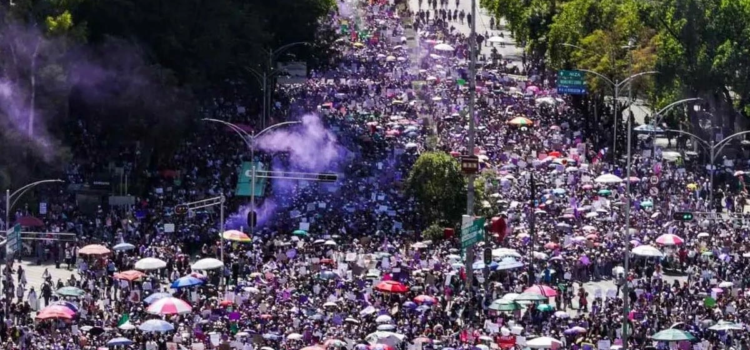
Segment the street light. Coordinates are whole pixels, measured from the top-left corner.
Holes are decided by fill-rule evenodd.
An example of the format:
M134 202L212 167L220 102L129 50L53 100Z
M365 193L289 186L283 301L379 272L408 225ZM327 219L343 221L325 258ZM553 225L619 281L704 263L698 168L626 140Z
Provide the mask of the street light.
M621 87L627 84L636 78L645 75L657 74L659 72L653 71L648 71L634 74L620 81L616 80L612 80L597 72L585 69L578 69L581 71L595 75L607 82L613 88L614 96L614 110L613 117L614 115L613 136L613 147L612 151L613 155L613 166L616 161L617 130L617 125L619 121L618 114L619 95ZM628 157L627 161L628 173L630 170L630 137L628 137ZM630 118L628 118L628 128L630 131Z
M666 131L675 132L692 137L695 141L700 141L699 145L703 146L709 151L710 171L710 176L709 183L710 181L709 196L709 205L712 205L713 201L713 190L714 184L713 184L715 168L715 162L716 158L731 139L740 136L745 135L750 133L750 130L736 133L729 136L716 143L713 138L709 141L707 141L692 133L682 130L666 129Z
M241 137L251 152L252 173L251 178L251 210L255 210L255 178L256 180L255 171L256 171L254 158L255 146L255 139L258 137L271 130L285 125L300 124L300 121L288 121L272 125L264 129L257 133L253 132L249 133L233 123L217 119L209 118L204 118L201 120L205 121L219 123L225 125L231 129ZM254 232L254 225L250 225L250 231L252 235Z
M270 48L267 53L268 55L268 67L261 72L254 68L247 67L246 69L256 78L262 87L263 94L262 115L262 126L266 127L266 120L268 116L268 112L271 108L271 91L268 90L268 80L274 78L280 74L280 72L273 69L274 61L287 50L295 46L309 44L309 42L294 42L282 46L274 50Z
M47 180L43 180L31 183L28 184L11 193L9 188L6 191L6 207L5 228L6 232L10 227L10 213L13 207L16 203L25 193L29 189L38 185L46 183L63 183L64 181L60 179L49 179ZM16 197L11 205L11 201L10 203L12 197Z
M620 88L640 76L659 73L655 71L650 71L634 74L621 81L612 80L599 73L590 70L580 69L582 71L596 75L611 85L614 91L614 116L613 167L616 159L617 125L619 121L618 114L619 94ZM631 118L627 117L627 132L626 181L625 222L625 236L624 240L626 243L630 241L630 235L629 231L630 221L630 186L631 162L632 134L631 130L632 124ZM627 326L629 309L628 286L626 281L623 286L624 303L623 308L623 349L627 350L627 336L628 330ZM629 268L629 258L630 252L626 249L624 253L624 270L627 272Z
M665 113L675 107L689 102L703 100L700 98L688 98L686 99L678 100L666 106L655 113L651 124L655 131L658 125L658 123L663 119ZM655 149L656 145L654 136L652 143L652 156L655 156ZM694 107L694 110L700 111L700 107L697 103Z

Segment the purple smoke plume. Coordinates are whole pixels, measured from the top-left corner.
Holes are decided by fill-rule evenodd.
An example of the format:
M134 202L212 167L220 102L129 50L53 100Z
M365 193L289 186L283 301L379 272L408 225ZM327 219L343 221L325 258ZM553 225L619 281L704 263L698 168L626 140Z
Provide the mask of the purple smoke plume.
M232 229L239 230L241 229L244 232L249 232L247 220L247 216L252 207L249 204L241 206L237 212L227 217L225 224L225 229L228 230ZM277 207L276 203L272 199L267 198L260 204L256 204L257 224L259 226L263 226L273 215Z
M339 144L336 135L331 131L326 129L318 115L309 114L302 117L301 124L285 128L280 128L260 137L256 142L259 149L270 153L287 152L289 159L289 169L282 169L287 170L309 172L329 172L338 170L347 150Z

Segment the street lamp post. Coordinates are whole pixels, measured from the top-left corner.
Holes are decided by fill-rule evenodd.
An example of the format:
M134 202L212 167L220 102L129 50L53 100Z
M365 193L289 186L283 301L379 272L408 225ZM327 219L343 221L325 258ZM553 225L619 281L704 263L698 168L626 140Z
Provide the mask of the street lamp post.
M294 42L282 46L276 49L269 49L267 53L268 55L268 67L262 70L262 72L250 67L246 68L258 81L262 88L263 93L262 116L262 127L265 127L268 114L271 108L271 103L272 91L269 91L268 86L268 81L276 77L280 72L274 70L274 61L287 50L295 46L309 44L308 42Z
M666 106L655 113L651 125L656 130L658 123L663 119L665 113L675 107L689 102L703 100L700 98L688 98L686 99L678 100ZM652 157L656 156L655 155L655 147L656 149L655 136L652 142Z
M620 89L634 79L644 75L656 74L659 72L653 71L642 72L634 74L620 81L616 80L612 80L597 72L585 69L578 69L581 71L595 75L608 83L612 87L614 95L614 101L613 106L614 112L613 114L614 118L613 127L613 147L612 151L613 157L613 166L616 162L617 138L617 125L620 120L618 120L618 106ZM628 157L627 162L628 172L630 171L629 167L630 157L630 151L628 148ZM628 123L630 123L630 118L628 118Z
M272 125L264 129L257 133L253 132L249 133L238 126L229 122L217 119L205 118L201 120L212 122L219 123L227 126L241 137L251 152L251 161L252 165L251 176L251 210L255 210L255 192L256 170L256 164L254 159L255 143L256 138L271 130L285 125L300 124L300 121L288 121ZM254 226L250 225L250 231L252 235L254 232Z
M64 181L60 179L49 179L47 180L43 180L31 183L28 184L11 193L9 188L6 191L6 205L5 228L6 232L10 227L10 213L13 207L16 203L23 195L28 190L38 185L46 183L63 183ZM13 203L11 203L11 199L15 197Z
M469 130L468 147L468 155L474 155L475 139L475 113L476 91L476 52L477 48L476 41L476 0L471 0L471 13L469 47L470 60L469 65L469 90L468 113ZM466 274L466 288L469 299L473 298L472 297L473 273L474 253L473 247L466 247L466 254L465 268ZM468 174L467 179L467 195L466 212L469 217L473 217L474 195L474 174Z
M590 70L580 69L582 71L596 75L611 85L614 91L614 131L613 154L613 159L616 160L616 143L618 116L619 93L622 86L626 85L634 79L641 76L651 74L656 74L656 71L650 71L634 74L621 81L612 80L599 73ZM629 227L630 225L630 186L631 162L632 134L631 130L632 124L631 118L627 117L627 124L626 181L626 199L624 204L625 208L625 214L624 241L629 243L630 239ZM628 344L627 342L628 330L627 324L628 320L627 316L629 311L628 287L627 282L623 286L624 303L623 308L623 350L627 350ZM624 269L627 275L629 267L629 251L625 249L624 256ZM613 160L613 167L615 162Z
M732 139L739 136L750 134L750 130L735 133L717 142L712 139L707 141L692 133L681 130L667 129L666 131L674 132L692 137L695 140L701 142L698 144L705 147L709 152L710 169L709 190L709 205L712 205L713 201L713 195L715 164L716 157L721 154L722 150L728 143Z

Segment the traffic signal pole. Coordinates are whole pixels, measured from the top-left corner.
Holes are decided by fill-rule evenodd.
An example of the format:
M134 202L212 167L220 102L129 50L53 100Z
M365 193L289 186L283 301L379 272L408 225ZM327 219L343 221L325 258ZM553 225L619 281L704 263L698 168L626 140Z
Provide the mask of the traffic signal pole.
M470 57L469 70L469 85L468 120L469 124L468 147L468 155L473 156L474 152L476 132L475 119L476 85L476 53L477 49L476 34L476 0L471 0L471 19L470 27L471 31L469 41L469 53ZM467 298L472 299L473 273L473 264L475 259L473 247L467 247L465 257L466 286ZM467 206L466 211L468 216L473 217L474 195L474 173L469 173L467 177ZM473 305L470 299L469 305Z
M223 234L225 230L225 219L224 221L225 214L224 209L225 197L223 193L219 196L201 200L182 204L175 206L175 213L179 215L187 214L188 212L203 208L213 207L218 205L220 208L220 224L219 228L220 246L220 258L223 263L224 261L224 239ZM226 291L226 283L224 283L224 269L222 269L220 279L221 283Z

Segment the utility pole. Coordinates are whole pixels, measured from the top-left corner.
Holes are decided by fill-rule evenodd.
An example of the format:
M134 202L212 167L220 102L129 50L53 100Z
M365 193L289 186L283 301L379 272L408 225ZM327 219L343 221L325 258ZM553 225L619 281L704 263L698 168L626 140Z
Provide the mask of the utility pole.
M475 141L475 111L476 89L476 0L471 0L471 19L470 27L471 31L469 41L469 53L470 57L469 70L469 93L468 116L469 128L468 153L469 157L474 155ZM469 300L472 298L473 272L472 266L475 260L473 247L466 247L465 263L466 275L466 289ZM475 174L469 173L467 177L468 184L467 187L467 215L473 218L474 194L474 182Z
M528 266L528 281L530 287L534 284L533 252L533 248L536 243L535 221L536 201L536 185L534 177L532 172L530 172L530 189L531 195L531 212L529 218L529 233L531 240L531 255Z

